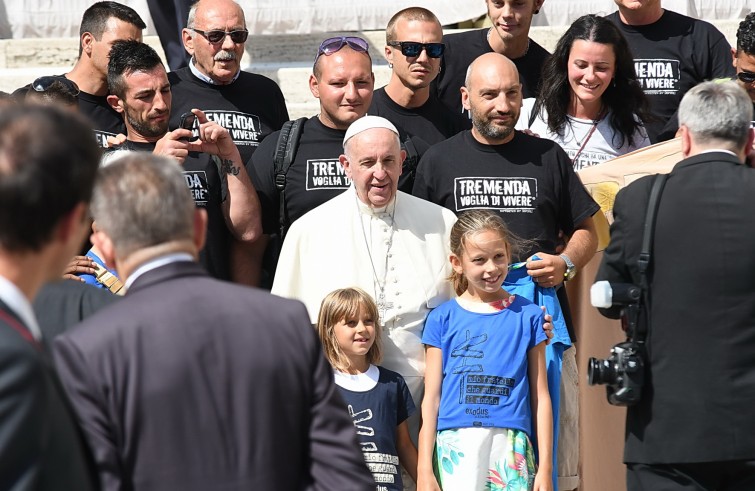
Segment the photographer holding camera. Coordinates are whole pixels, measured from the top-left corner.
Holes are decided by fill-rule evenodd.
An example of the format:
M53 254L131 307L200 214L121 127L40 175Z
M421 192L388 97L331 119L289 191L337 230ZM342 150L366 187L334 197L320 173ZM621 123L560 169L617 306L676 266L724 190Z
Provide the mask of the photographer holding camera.
M647 273L647 286L638 317L639 329L628 332L630 345L618 345L606 361L592 361L593 369L600 372L596 383L608 383L611 402L628 405L624 461L627 466L627 490L755 490L755 170L742 164L753 143L751 102L746 93L734 83L704 82L686 93L679 107L680 132L684 159L669 174L659 198L653 231L652 256ZM638 264L653 176L644 177L621 190L616 197L611 239L596 279L609 281L611 285L626 284L642 285ZM624 353L614 351L645 342L639 353L644 362L640 378L624 360ZM604 315L615 318L628 307L614 296L613 307L600 310ZM616 397L626 387L638 391L636 400ZM627 382L629 376L640 384Z

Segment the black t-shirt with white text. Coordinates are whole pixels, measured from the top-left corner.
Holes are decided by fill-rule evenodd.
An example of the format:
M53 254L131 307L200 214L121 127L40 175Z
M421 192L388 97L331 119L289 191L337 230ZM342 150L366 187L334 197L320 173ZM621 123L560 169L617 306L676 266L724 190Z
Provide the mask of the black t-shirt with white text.
M431 91L435 91L439 99L456 114L462 114L462 109L460 88L464 85L467 70L470 64L478 57L483 54L493 52L487 38L489 29L478 29L464 32L450 34L443 37L443 41L446 46L441 65L441 72L431 85ZM542 67L549 54L545 49L530 38L528 50L525 55L516 59L512 59L518 70L524 98L536 97L541 75Z
M191 152L181 165L185 180L196 206L206 209L208 217L206 243L199 255L199 263L203 265L210 275L221 280L230 281L230 249L232 238L231 233L226 223L222 208L224 200L227 196L227 183L221 179L219 167L214 156L203 153ZM127 141L123 145L111 150L127 150L153 152L155 144L151 143Z
M413 190L414 195L445 207L456 213L473 209L488 209L498 212L515 235L536 242L527 250L521 251L515 260L523 260L538 251L555 254L559 231L570 235L579 223L596 213L599 209L574 172L570 159L559 145L550 140L533 137L517 131L511 141L502 145L485 145L476 141L469 130L429 148L420 162Z
M168 74L172 92L172 102L170 128L174 130L178 127L181 115L195 108L202 110L210 121L214 121L230 131L231 136L238 148L243 162L247 162L264 138L271 133L280 129L289 118L283 95L278 85L272 80L261 75L242 71L235 81L226 85L216 85L207 83L199 79L191 73L190 68L186 67ZM199 132L195 125L195 136Z
M618 26L626 39L633 54L637 78L649 101L651 113L660 120L645 122L652 143L673 139L677 129L671 118L677 111L682 98L687 91L702 81L734 76L735 72L732 62L729 44L721 32L709 23L665 9L662 17L652 25L633 26L622 23L618 11L605 17Z
M399 105L390 98L383 87L374 91L372 102L367 114L384 117L410 134L419 137L430 145L440 142L462 131L471 127L471 122L463 115L453 112L439 101L436 95L432 91L429 98L422 106L415 108L406 108Z

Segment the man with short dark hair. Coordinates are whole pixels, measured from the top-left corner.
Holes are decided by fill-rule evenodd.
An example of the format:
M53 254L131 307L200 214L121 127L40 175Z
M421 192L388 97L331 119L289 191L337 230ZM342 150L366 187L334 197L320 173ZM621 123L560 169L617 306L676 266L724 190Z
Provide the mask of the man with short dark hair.
M441 101L455 113L463 113L460 90L464 83L465 74L468 66L480 55L493 52L501 54L513 61L520 75L523 98L536 97L543 63L550 54L528 36L533 16L538 14L545 0L486 0L487 16L493 25L489 28L473 30L444 36L443 41L446 46L440 73L434 82L434 89Z
M742 164L753 143L751 99L733 82L705 82L686 92L679 108L681 148L685 159L675 165L669 174L658 203L648 275L648 302L640 321L645 330L644 386L638 403L627 408L624 458L628 490L715 491L755 489L755 439L748 437L755 432L752 405L755 395L755 320L755 254L755 170ZM614 202L611 238L595 280L642 285L638 264L648 204L654 176L640 178L619 191ZM601 312L612 318L619 317L619 306Z
M98 143L102 148L107 146L107 138L126 133L122 117L111 108L107 101L108 90L107 79L108 61L110 49L114 42L120 40L142 40L142 30L146 28L145 23L131 7L112 1L101 1L93 4L84 12L80 28L79 58L71 71L63 76L74 82L80 90L78 97L79 111L91 120Z
M619 10L606 17L618 26L628 43L633 53L637 78L648 99L655 121L644 121L651 141L655 143L673 138L678 130L678 120L676 113L683 95L691 88L702 81L734 76L734 71L729 61L730 46L721 32L709 23L662 8L661 0L642 1L632 0L615 0Z
M100 171L91 206L100 226L92 238L109 264L114 264L128 291L121 301L92 316L76 328L55 339L55 360L62 380L94 453L102 484L106 490L259 490L298 491L306 489L372 491L376 488L357 445L354 427L303 305L253 289L210 278L195 261L204 240L207 217L185 186L185 175L176 161L141 152L121 157Z
M442 42L443 34L441 24L432 12L422 7L411 7L395 13L386 27L385 57L392 70L391 78L386 86L375 91L369 111L371 115L382 116L411 134L420 138L431 145L450 137L467 128L468 122L461 114L452 111L439 101L435 93L430 90L430 84L440 72L441 62L445 46Z
M69 260L80 246L88 230L88 208L100 154L87 124L70 113L46 106L22 104L0 110L0 488L12 490L88 490L99 489L89 453L47 354L45 341L33 313L31 303L44 283L59 277Z
M127 141L120 147L128 150L147 151L170 157L182 162L186 183L191 190L197 206L205 208L209 214L207 243L200 255L200 262L214 277L235 281L237 272L231 257L231 241L252 242L259 234L259 203L238 151L226 129L216 123L209 121L201 111L193 109L199 125L199 138L194 140L190 129L178 129L168 133L168 122L171 111L171 87L164 67L157 53L148 45L134 41L121 41L114 44L110 57L108 79L111 93L107 101L124 118L127 129Z

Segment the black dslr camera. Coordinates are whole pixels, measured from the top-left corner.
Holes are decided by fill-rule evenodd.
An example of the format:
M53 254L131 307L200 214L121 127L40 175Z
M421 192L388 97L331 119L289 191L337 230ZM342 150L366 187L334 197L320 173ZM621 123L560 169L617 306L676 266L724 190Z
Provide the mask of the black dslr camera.
M589 385L606 384L608 403L617 406L627 406L635 404L640 401L644 379L644 332L638 332L638 323L640 312L641 289L633 284L610 283L606 281L595 282L591 289L591 304L599 308L608 308L615 305L622 307L621 312L622 326L627 334L627 340L614 346L609 357L603 360L591 357L588 362L588 381Z

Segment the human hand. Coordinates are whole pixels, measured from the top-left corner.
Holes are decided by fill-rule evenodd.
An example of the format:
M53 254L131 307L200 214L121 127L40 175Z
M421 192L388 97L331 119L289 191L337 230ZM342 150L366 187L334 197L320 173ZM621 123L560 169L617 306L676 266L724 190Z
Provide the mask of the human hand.
M182 165L188 155L189 151L189 143L187 140L192 137L192 131L185 129L179 128L167 133L160 139L156 143L153 154L168 157L178 160Z
M114 136L107 136L106 141L108 148L117 147L125 143L127 139L126 135L120 133Z
M520 131L530 136L536 137L539 138L540 136L540 135L532 131L531 129L527 128Z
M532 490L535 491L553 491L553 485L552 481L551 472L547 472L538 470L536 474Z
M544 315L543 330L545 333L547 338L546 341L546 345L549 344L554 335L553 330L554 327L552 323L552 316L546 312L545 306L541 306L541 310L543 311Z
M85 280L76 274L95 274L95 263L90 257L77 255L73 257L64 270L62 276L64 279L68 279L83 282Z
M213 121L209 121L201 110L197 109L192 109L192 113L196 115L199 126L199 139L189 142L189 150L215 155L223 159L233 159L237 157L240 161L237 148L228 130L217 123Z
M529 258L526 263L528 273L539 286L544 287L555 287L563 282L566 269L566 264L563 258L557 255L546 254L538 251L535 255L540 259L533 259L534 256Z

